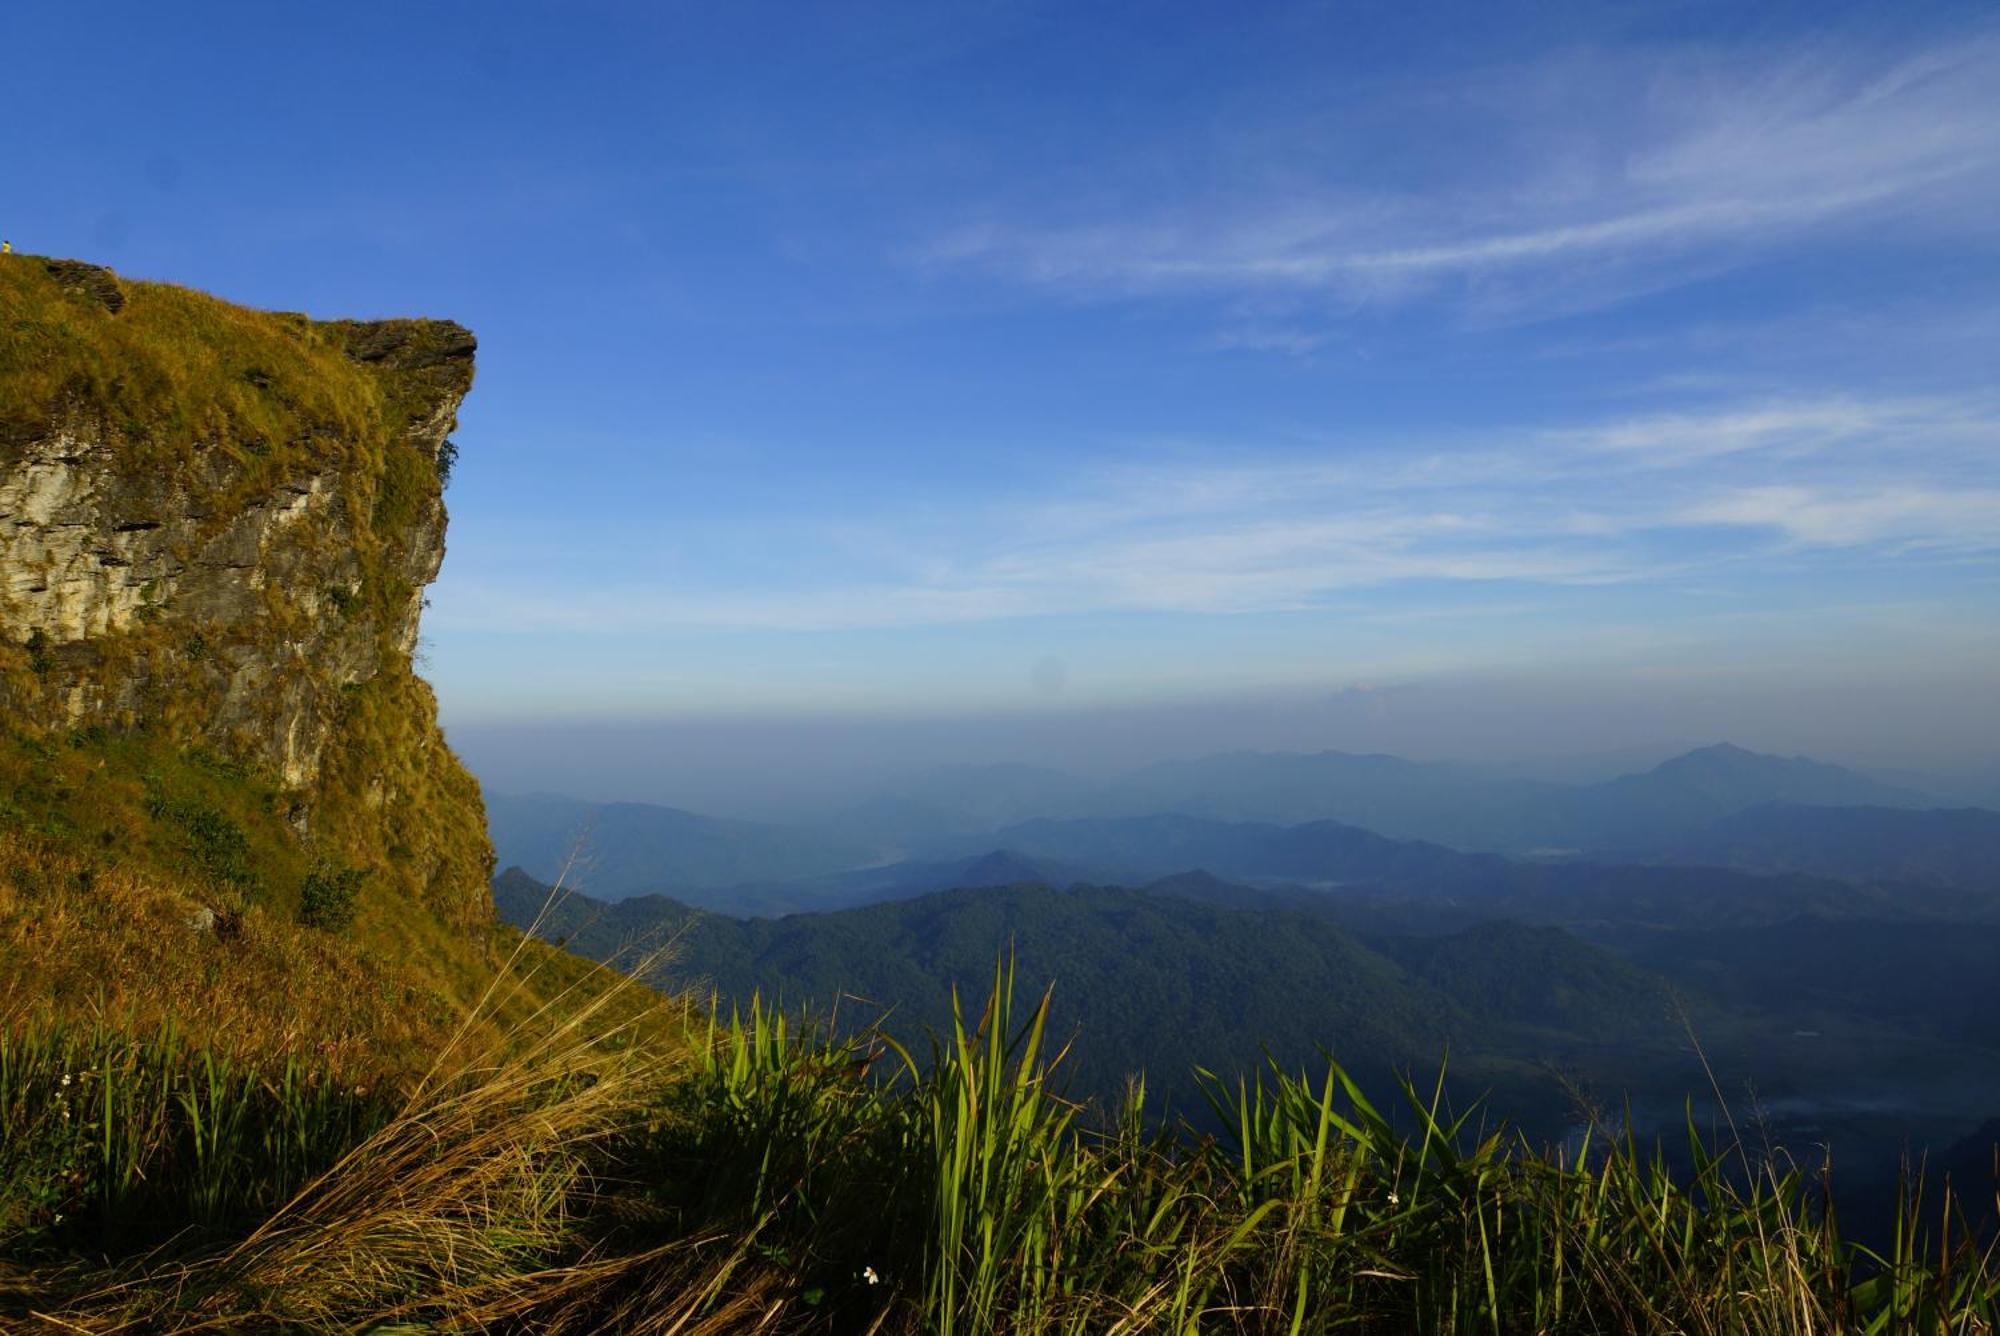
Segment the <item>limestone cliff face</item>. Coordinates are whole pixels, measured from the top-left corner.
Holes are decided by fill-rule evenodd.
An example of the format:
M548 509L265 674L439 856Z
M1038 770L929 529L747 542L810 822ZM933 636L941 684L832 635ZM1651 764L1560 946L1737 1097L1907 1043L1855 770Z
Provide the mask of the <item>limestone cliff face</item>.
M468 875L482 888L484 839L476 789L442 744L428 691L409 671L424 593L444 558L443 479L452 459L456 410L472 383L473 336L446 321L323 322L241 309L179 288L124 282L96 267L13 256L0 261L0 666L0 723L26 730L144 729L260 766L293 791L294 819L303 832L327 814L336 836L378 856L413 863L402 872L450 918L476 915L481 890L445 885ZM389 828L412 821L412 810L452 828L448 857L435 833Z
M217 449L199 450L182 471L134 466L126 441L78 404L43 437L18 444L0 476L0 610L18 642L34 641L38 672L21 702L33 716L74 726L96 723L133 726L166 714L198 714L201 734L267 762L292 786L316 781L342 688L373 678L389 656L407 656L415 647L423 587L434 579L443 557L444 510L434 488L418 499L394 532L362 536L363 505L380 481L365 474L373 461L308 462L238 494L246 464ZM427 404L395 445L419 455L434 472L471 376L472 338L458 327L406 323L350 326L346 332L392 374L404 357L449 371L423 390ZM385 608L361 608L369 564L395 587ZM431 349L411 352L416 336L428 336Z

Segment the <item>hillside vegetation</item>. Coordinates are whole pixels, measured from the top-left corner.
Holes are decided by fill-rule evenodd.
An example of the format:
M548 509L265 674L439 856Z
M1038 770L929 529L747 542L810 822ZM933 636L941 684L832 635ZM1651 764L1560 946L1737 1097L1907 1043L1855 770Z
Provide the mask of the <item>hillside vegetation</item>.
M593 959L619 962L664 945L659 981L715 992L730 1006L758 997L840 1018L849 1030L874 1023L910 1043L949 1026L953 997L982 989L997 949L1009 951L1026 977L1062 982L1049 1017L1058 1035L1078 1039L1065 1068L1069 1093L1113 1104L1131 1077L1148 1073L1156 1095L1191 1117L1203 1112L1191 1074L1202 1067L1231 1078L1271 1057L1289 1067L1311 1062L1331 1045L1356 1078L1380 1085L1402 1070L1434 1066L1448 1049L1461 1055L1453 1069L1464 1080L1508 1085L1510 1114L1559 1126L1572 1102L1540 1065L1613 1041L1699 1081L1684 1059L1685 1028L1666 983L1558 930L1492 922L1439 938L1361 939L1306 902L1245 902L1245 888L1049 886L1031 883L958 889L829 913L746 920L705 913L657 896L606 904L572 892L550 905L550 889L512 869L495 880L495 900L503 918Z
M222 450L233 465L226 490L211 497L221 509L301 466L366 455L380 466L434 390L449 387L467 374L440 358L416 384L367 354L385 343L383 328L441 353L470 340L465 331L442 322L316 322L300 314L254 310L178 285L124 279L98 266L17 254L0 266L0 453L57 427L84 427L114 434L136 467L185 470L209 450ZM398 519L393 507L381 517L385 528Z
M394 1101L329 1086L293 1068L261 1082L165 1039L134 1045L75 1033L33 1036L0 1047L3 1181L0 1253L77 1258L0 1275L0 1318L48 1332L370 1330L932 1332L1991 1331L2000 1314L2000 1266L1980 1251L1959 1201L1906 1204L1887 1251L1858 1249L1816 1203L1811 1170L1689 1132L1693 1166L1682 1175L1611 1127L1568 1154L1539 1151L1416 1083L1380 1106L1337 1065L1201 1080L1216 1135L1157 1128L1141 1085L1105 1120L1066 1101L1046 1000L1017 1010L1014 977L1000 970L976 1014L960 1007L926 1053L912 1054L873 1030L837 1037L754 1006L675 1043L648 1043L629 1030L586 1037L549 1013L528 1020L505 1056L469 1052ZM194 1225L147 1252L129 1252L172 1219ZM122 1242L122 1262L84 1260Z

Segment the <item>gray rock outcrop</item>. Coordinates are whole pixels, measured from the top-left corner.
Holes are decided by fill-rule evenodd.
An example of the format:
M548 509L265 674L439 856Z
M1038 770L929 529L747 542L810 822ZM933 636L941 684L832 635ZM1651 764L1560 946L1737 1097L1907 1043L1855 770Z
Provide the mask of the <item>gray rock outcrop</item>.
M51 724L136 726L195 711L208 740L266 763L293 787L315 781L342 689L372 678L389 658L407 658L417 642L423 588L434 579L443 557L445 514L435 475L469 384L475 343L468 331L444 321L323 323L359 367L391 382L402 420L378 449L294 450L294 461L273 471L266 457L199 440L171 467L162 467L87 401L65 404L41 435L0 445L0 625L29 653L31 674L7 684L17 711ZM393 525L377 523L391 452L407 452L424 466ZM64 274L115 317L124 301L106 301L107 271L70 264Z

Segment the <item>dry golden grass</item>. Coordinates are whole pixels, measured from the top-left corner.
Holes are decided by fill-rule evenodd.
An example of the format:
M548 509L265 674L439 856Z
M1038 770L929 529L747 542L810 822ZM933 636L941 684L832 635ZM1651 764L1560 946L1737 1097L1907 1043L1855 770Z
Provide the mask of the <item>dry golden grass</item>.
M406 425L393 381L347 355L352 326L245 308L194 290L163 283L117 280L125 302L115 313L83 286L63 280L43 257L13 254L0 265L0 443L39 434L51 424L83 414L158 466L185 463L198 447L219 447L235 461L269 477L294 462L362 448L379 450L387 435Z
M105 1272L83 1267L13 1281L27 1323L48 1331L197 1333L260 1330L372 1330L408 1323L425 1330L479 1330L520 1318L536 1331L600 1330L601 1295L628 1286L631 1275L668 1273L691 1241L604 1257L578 1246L576 1211L596 1199L593 1153L654 1117L664 1091L689 1065L681 1005L599 965L551 977L555 959L523 939L412 1084L403 1111L238 1242L202 1255L145 1257Z
M457 1010L427 973L339 936L305 930L256 908L215 916L210 895L156 873L91 864L51 842L0 833L0 959L7 963L5 991L0 991L0 1024L9 1027L87 1017L141 1033L170 1020L202 1043L257 1058L307 1054L344 1073L409 1067L426 1048L435 1048Z
M476 926L490 919L492 854L479 785L451 751L437 725L432 689L403 662L395 662L344 696L344 716L326 756L315 828L316 839L347 851L350 862L369 868L372 903L390 909L399 923L407 906L421 906L441 921L460 927ZM394 802L380 801L384 790L399 795Z
M544 1009L550 996L606 991L587 1013L625 1026L660 1002L646 990L629 988L586 963L499 926L473 933L434 922L413 907L398 917L377 909L375 931L345 935L317 931L253 906L196 928L216 899L204 886L157 872L95 863L51 840L0 832L0 1029L88 1019L140 1034L170 1022L202 1046L257 1062L299 1056L346 1080L406 1081L427 1068L472 1012L472 1037L491 1042ZM481 1001L480 992L512 953L523 978Z

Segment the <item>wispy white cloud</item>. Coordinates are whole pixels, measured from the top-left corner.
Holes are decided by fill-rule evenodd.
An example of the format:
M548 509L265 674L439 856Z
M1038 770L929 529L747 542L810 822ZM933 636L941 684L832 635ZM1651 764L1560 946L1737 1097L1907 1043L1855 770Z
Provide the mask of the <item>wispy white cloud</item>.
M1914 438L1920 448L1937 449L1963 437L1985 444L1995 444L1996 421L1989 404L1938 398L1863 398L1845 395L1808 400L1760 402L1721 411L1660 414L1548 434L1552 443L1624 457L1646 467L1675 467L1752 451L1791 459L1833 450L1854 442L1876 451L1892 448L1899 440Z
M1080 471L1036 495L956 501L919 515L886 508L846 520L877 531L863 550L810 530L792 531L785 580L626 583L594 593L537 593L531 585L455 585L437 623L445 629L675 629L813 631L954 625L1029 617L1129 613L1220 615L1333 609L1342 599L1391 589L1690 585L1774 563L1848 560L1859 550L1880 567L1991 558L2000 548L2000 491L1990 462L2000 441L2000 405L1978 398L1865 398L1848 394L1744 402L1447 442L1347 441L1324 453L1206 454L1183 446L1155 460Z
M1857 491L1799 486L1772 485L1723 492L1683 511L1677 518L1686 523L1742 526L1779 532L1796 546L1841 547L1890 544L1937 552L2000 553L2000 487L1951 492L1926 486L1892 486L1882 490Z
M1140 184L1111 200L1101 218L1058 220L1031 209L1000 210L934 235L915 255L938 267L972 266L1074 295L1305 293L1352 302L1391 302L1436 292L1441 284L1475 285L1479 302L1520 315L1587 306L1721 271L1782 245L1880 224L1992 235L2000 225L2000 39L1983 34L1901 56L1813 48L1749 59L1727 54L1604 57L1615 78L1582 81L1573 96L1528 96L1556 80L1550 69L1515 73L1520 95L1468 98L1458 113L1468 121L1512 114L1512 159L1481 173L1476 188L1455 177L1426 192L1362 190L1282 161L1265 182L1206 182L1198 194L1162 199ZM1586 151L1555 154L1544 121L1588 139ZM1303 122L1292 129L1301 160L1328 127Z

